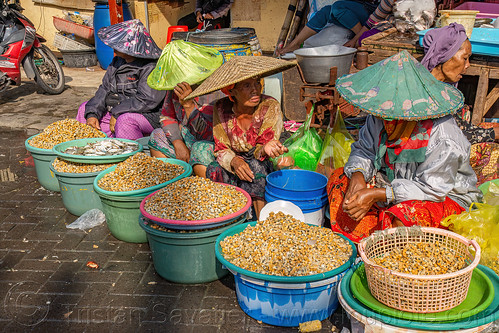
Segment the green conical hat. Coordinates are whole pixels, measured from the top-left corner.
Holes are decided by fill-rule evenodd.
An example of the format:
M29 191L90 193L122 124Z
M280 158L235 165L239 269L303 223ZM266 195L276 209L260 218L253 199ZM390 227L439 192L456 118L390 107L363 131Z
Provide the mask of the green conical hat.
M464 98L461 92L451 85L438 81L434 76L405 50L393 56L377 63L357 73L343 76L336 81L336 89L348 102L375 116L388 120L398 119L412 121L441 117L454 112L462 107L464 103Z

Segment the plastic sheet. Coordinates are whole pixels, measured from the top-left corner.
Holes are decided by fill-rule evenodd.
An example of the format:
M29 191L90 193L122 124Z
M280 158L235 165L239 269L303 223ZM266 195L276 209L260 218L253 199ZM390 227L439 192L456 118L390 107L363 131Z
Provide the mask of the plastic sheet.
M274 159L272 159L275 167L278 169L290 168L295 167L306 170L315 171L320 155L323 141L318 134L315 128L310 128L313 115L314 109L313 107L302 126L300 126L296 132L283 143L288 148L288 152Z
M442 220L441 225L448 227L451 230L465 237L475 240L480 245L482 253L481 254L480 263L489 267L499 274L499 205L493 205L478 203L474 203L469 212L464 212L458 215L452 215Z
M333 126L329 145L333 148L329 150L333 153L333 165L334 169L336 169L344 166L348 160L351 150L351 145L355 141L350 134L346 128L341 112L337 111L336 113L334 126Z
M172 90L177 84L185 81L191 85L198 84L212 74L223 62L223 58L219 51L213 48L203 46L181 40L176 40L167 44L163 50L155 68L148 77L147 82L150 87L157 90Z
M75 229L86 230L92 228L101 224L106 221L104 213L98 209L93 209L86 212L77 219L72 223L66 226L66 228L71 229Z

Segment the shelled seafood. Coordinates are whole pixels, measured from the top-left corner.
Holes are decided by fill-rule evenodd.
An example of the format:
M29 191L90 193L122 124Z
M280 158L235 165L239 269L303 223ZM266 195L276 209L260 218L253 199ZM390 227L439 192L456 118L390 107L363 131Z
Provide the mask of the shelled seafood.
M105 140L88 143L84 146L72 146L65 149L63 153L74 155L93 156L103 156L120 155L130 153L135 151L139 149L139 145L135 142L123 141L116 139L107 139Z

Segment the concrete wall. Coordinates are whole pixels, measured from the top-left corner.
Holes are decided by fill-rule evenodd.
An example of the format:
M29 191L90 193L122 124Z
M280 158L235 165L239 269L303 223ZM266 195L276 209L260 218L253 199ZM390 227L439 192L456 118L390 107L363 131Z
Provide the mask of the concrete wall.
M63 17L63 10L78 11L83 14L93 14L93 7L91 0L78 0L78 2L71 0L65 0L53 1L51 4L35 2L31 0L21 0L20 2L25 11L22 13L29 18L33 22L38 33L47 39L46 45L53 50L58 50L53 46L54 36L57 30L56 30L53 24L53 16ZM65 6L59 6L63 4Z
M289 0L235 0L232 10L232 27L247 27L254 28L263 50L266 51L273 51L286 13ZM190 0L189 2L179 1L149 1L148 6L149 19L151 34L160 47L164 46L166 42L168 26L176 25L179 18L192 12L195 6L195 0ZM133 1L136 17L145 22L145 10L144 1Z
M286 13L289 0L235 0L232 10L232 27L247 27L254 28L263 50L268 52L273 51ZM25 9L24 14L33 21L38 32L47 39L46 45L53 49L53 41L56 30L52 22L52 16L63 16L63 10L77 10L83 14L93 14L93 3L89 0L34 0L21 0L21 4ZM192 12L195 6L195 0L184 1L180 0L168 0L164 1L156 0L148 0L148 13L151 35L161 48L166 44L167 32L168 27L176 24L179 18ZM135 16L145 22L145 1L129 0L130 7Z

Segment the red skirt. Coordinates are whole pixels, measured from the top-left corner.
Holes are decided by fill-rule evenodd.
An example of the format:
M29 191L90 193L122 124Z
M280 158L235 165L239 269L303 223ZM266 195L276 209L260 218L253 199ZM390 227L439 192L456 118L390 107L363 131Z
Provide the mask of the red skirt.
M328 180L327 189L330 207L330 213L331 227L333 231L344 235L351 240L358 243L361 240L377 230L383 230L392 227L393 220L397 218L406 226L412 226L416 225L428 227L440 227L440 221L446 217L455 214L459 214L465 210L462 207L447 196L444 202L438 202L414 200L405 201L387 208L382 208L374 205L362 220L358 222L350 218L342 209L343 201L349 182L349 178L343 173L343 167L335 170Z

